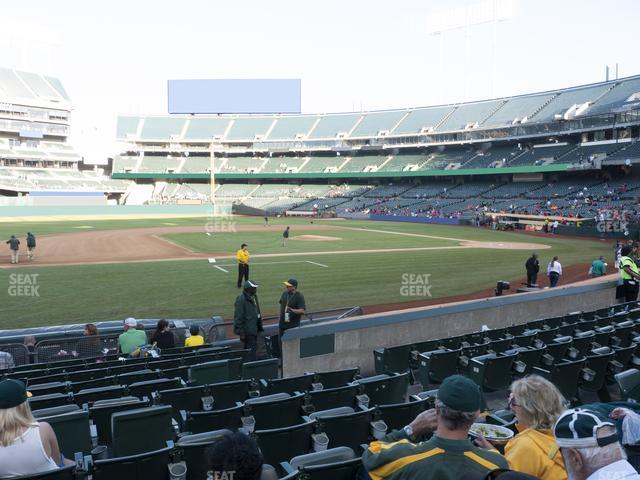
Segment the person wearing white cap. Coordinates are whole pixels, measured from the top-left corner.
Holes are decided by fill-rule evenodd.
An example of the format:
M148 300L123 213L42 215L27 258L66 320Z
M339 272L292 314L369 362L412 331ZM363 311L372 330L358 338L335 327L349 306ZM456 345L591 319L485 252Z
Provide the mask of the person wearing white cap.
M124 332L118 338L118 345L122 354L129 354L141 346L147 344L147 338L146 333L142 330L136 330L137 322L135 318L129 317L124 322Z
M564 411L558 419L554 427L554 434L556 442L562 453L569 480L640 480L640 476L633 467L626 459L626 454L619 440L615 425L595 411L579 408Z

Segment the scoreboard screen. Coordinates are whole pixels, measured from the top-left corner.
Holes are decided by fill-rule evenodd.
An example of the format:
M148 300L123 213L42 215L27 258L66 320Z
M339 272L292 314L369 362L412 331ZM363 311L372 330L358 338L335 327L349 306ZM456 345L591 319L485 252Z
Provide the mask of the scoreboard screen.
M301 113L301 79L203 79L201 80L168 80L168 113L173 114L253 114Z

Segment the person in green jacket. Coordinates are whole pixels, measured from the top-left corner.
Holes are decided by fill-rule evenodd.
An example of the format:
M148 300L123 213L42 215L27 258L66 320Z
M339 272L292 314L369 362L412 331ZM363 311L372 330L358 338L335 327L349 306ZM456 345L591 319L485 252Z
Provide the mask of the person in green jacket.
M606 274L606 268L607 264L605 262L605 256L601 256L592 262L590 273L591 273L591 276L596 277L602 276Z
M244 290L236 299L234 309L234 333L240 337L245 349L250 350L249 359L251 361L257 360L257 343L258 333L263 331L261 315L257 295L257 289L258 285L249 280L244 283Z
M454 375L445 379L438 391L435 408L421 413L404 429L391 432L380 440L372 442L364 453L362 458L364 467L372 480L388 479L393 480L456 480L487 473L492 470L509 468L507 460L495 450L486 450L475 446L468 438L469 430L478 415L481 404L481 394L478 386L472 380L460 375ZM433 433L428 441L418 441L418 438Z

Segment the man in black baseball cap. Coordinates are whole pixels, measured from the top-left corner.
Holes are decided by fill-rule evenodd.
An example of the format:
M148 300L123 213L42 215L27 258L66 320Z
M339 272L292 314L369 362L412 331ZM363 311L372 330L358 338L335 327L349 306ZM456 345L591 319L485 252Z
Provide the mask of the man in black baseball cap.
M13 408L27 401L32 396L30 392L27 391L24 383L18 380L11 379L8 379L0 381L0 409L4 409Z
M372 479L415 480L457 480L467 478L472 475L485 474L492 470L509 468L506 459L496 451L484 450L472 444L468 438L469 429L477 417L481 406L481 393L477 383L461 375L454 375L445 379L438 390L435 408L421 413L408 425L403 429L392 432L378 441L372 442L363 455L363 465ZM417 440L432 431L434 435L426 442Z
M592 410L576 408L564 412L558 419L554 427L554 434L557 444L561 450L569 480L604 480L609 479L640 480L640 476L632 466L626 460L626 455L622 446L619 441L615 425L606 418Z
M251 362L257 360L257 346L258 332L262 332L263 328L260 309L257 296L257 292L258 284L248 279L244 284L243 292L236 298L234 309L234 333L238 335L243 344L244 348L250 350L249 359Z

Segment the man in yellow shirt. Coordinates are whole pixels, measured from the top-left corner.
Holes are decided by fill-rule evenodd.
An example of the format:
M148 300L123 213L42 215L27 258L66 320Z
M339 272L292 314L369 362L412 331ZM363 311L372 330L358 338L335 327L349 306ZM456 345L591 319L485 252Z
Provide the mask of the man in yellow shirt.
M243 243L240 248L237 252L236 255L238 262L238 273L237 288L241 288L243 282L243 277L245 281L249 281L249 263L250 255L247 248L247 244Z
M198 325L192 325L189 330L191 335L185 339L185 347L191 347L200 346L204 344L204 340L203 336L198 333L200 333Z

